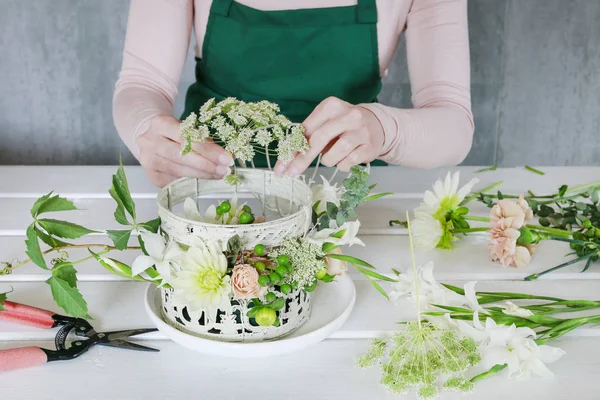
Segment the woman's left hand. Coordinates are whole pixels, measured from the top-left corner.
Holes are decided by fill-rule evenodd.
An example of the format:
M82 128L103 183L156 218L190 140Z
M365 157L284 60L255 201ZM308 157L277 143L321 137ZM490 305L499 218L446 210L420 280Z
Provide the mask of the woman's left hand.
M286 165L279 161L275 167L275 174L280 175L286 174L293 177L297 176L304 172L318 155L322 152L321 163L328 167L336 166L341 170L347 172L352 166L372 161L380 155L384 142L384 133L382 125L374 114L365 108L351 104L334 97L329 97L319 104L303 123L310 148L303 154L299 154L290 162Z

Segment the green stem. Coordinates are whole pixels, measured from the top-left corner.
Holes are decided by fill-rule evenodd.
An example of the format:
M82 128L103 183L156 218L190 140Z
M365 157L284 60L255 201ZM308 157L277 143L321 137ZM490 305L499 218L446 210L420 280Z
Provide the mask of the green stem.
M539 273L533 274L528 276L523 279L527 281L535 280L544 275L554 271L568 266L577 263L590 257L594 254L593 253L591 254L587 254L567 262L546 270Z
M531 172L535 173L539 175L545 175L545 173L544 172L530 166L526 165L525 168L527 170Z
M475 376L469 380L473 383L474 383L480 380L490 377L503 370L509 365L506 364L498 364L494 366L489 370L485 372Z
M554 198L550 200L540 201L537 202L538 205L543 205L552 204L560 202L564 202L570 200L576 199L580 197L582 193L577 193L579 194L571 195L572 196Z
M479 227L475 228L471 228L459 229L455 229L454 228L453 233L466 233L481 232L485 232L489 230L489 228L485 227Z
M582 185L567 189L565 193L577 192L583 190L581 189L586 189L597 186L600 186L600 181L596 181L594 182Z
M462 206L468 203L479 196L481 194L485 194L485 192L492 190L498 187L503 184L503 181L499 181L497 182L492 184L486 187L478 192L476 192L469 196L464 199L463 200L460 204L460 206Z
M475 221L486 222L490 222L490 218L486 217L475 216L467 215L466 215L462 217L466 220Z
M532 230L540 231L543 232L550 233L558 237L568 238L572 237L572 232L567 231L565 230L548 227L537 225L528 224L526 227Z

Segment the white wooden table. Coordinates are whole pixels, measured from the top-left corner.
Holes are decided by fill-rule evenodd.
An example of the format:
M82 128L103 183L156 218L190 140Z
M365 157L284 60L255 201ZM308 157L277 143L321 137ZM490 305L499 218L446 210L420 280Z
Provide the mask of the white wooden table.
M355 366L355 359L367 349L370 339L395 330L395 323L406 318L402 308L389 303L356 274L352 274L357 288L357 301L351 318L332 338L296 354L257 360L226 359L194 353L167 340L159 332L139 338L150 346L161 349L161 353L146 353L99 347L93 348L78 360L53 363L29 369L0 374L0 399L55 399L60 397L86 399L358 399L394 399L379 384L378 368L363 370ZM114 203L107 193L114 167L0 167L0 261L23 258L25 229L30 222L29 210L35 198L52 190L74 200L83 211L70 212L68 219L94 229L104 230L118 227L113 219ZM533 282L521 281L525 275L548 268L560 262L569 249L564 244L544 243L527 270L506 269L489 261L484 237L473 236L461 241L454 252L435 251L417 254L418 263L434 260L437 279L462 286L468 280L478 280L478 290L522 291L568 298L600 299L600 268L595 264L586 274L579 274L580 265L564 269ZM372 181L378 183L378 191L392 191L398 194L368 204L359 209L365 248L353 246L348 253L361 256L385 273L409 266L408 240L404 229L388 227L388 220L402 218L405 210L412 210L419 202L423 192L446 171L417 171L388 167L373 168ZM549 367L557 374L555 378L508 382L503 375L478 383L473 399L600 399L600 329L588 327L554 343L566 351L567 355ZM78 265L81 290L88 301L93 325L99 330L151 327L143 305L144 284L123 280L110 274L94 262ZM474 174L475 168L461 168L463 183L475 175L481 179L479 188L504 179L503 192L516 192L531 188L536 193L551 192L564 183L574 185L600 179L600 167L589 168L542 168L547 175L539 176L520 168ZM8 276L0 277L0 293L15 288L9 300L60 311L51 299L49 288L44 282L48 274L30 264ZM0 349L36 344L51 348L55 332L0 322ZM155 189L139 167L126 168L140 220L156 217ZM441 399L462 399L460 394L443 393ZM489 211L478 204L472 209L483 216ZM136 254L119 254L126 261L132 261ZM93 240L106 241L106 237L98 234Z

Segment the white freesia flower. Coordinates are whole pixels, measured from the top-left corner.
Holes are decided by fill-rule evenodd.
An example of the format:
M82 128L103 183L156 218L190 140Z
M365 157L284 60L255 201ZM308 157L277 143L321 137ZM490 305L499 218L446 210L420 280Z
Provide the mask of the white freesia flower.
M343 194L343 189L338 187L335 185L331 185L327 179L322 176L321 177L323 184L312 185L313 201L315 205L318 201L318 205L315 211L318 215L319 214L327 210L327 203L330 202L338 206L340 205L340 200Z
M499 364L507 364L509 376L518 373L517 378L528 378L532 372L540 376L552 376L552 372L544 364L553 362L561 358L565 353L561 349L544 345L538 346L533 339L536 334L532 329L523 327L518 328L514 325L499 325L491 318L487 318L484 326L479 319L479 313L475 310L472 325L464 321L457 321L460 332L478 342L483 356L482 362L487 369Z
M204 310L214 316L218 309L228 310L231 306L230 298L232 290L230 278L227 274L227 260L221 249L221 244L216 241L206 243L196 237L194 244L181 257L180 271L175 272L170 284L174 290L174 297L180 302L187 304L189 311L193 312Z
M462 306L466 303L464 297L448 289L436 281L433 274L434 263L430 262L424 266L417 267L417 283L419 290L419 297L415 290L415 277L411 267L404 273L400 274L397 278L397 282L392 284L392 289L389 293L390 299L395 301L406 298L415 304L419 301L421 311L440 310L432 305L433 304L452 306Z
M323 229L319 231L313 230L306 238L308 242L316 245L321 246L326 242L332 243L340 246L347 245L351 246L355 244L363 246L366 245L358 238L356 236L360 228L360 221L349 221L344 223L341 227L337 228L334 226L336 225L334 221L330 221L330 228ZM339 232L344 232L340 238L330 236Z
M456 172L452 176L449 171L444 181L440 180L436 181L433 186L433 191L429 190L425 191L423 201L420 206L414 210L414 219L411 223L411 227L415 241L415 246L422 249L431 249L437 247L448 249L452 247L453 236L449 229L446 219L447 214L458 208L460 204L478 181L475 177L459 190L460 173Z
M505 314L513 316L521 317L525 318L534 315L532 311L522 308L518 307L517 305L509 301L504 302L506 305L502 312Z
M171 275L171 267L176 267L180 261L181 252L177 243L173 241L166 243L165 239L162 235L144 231L140 232L145 248L148 255L141 255L136 258L132 265L132 275L135 276L140 274L154 265L163 280L163 284L169 282Z

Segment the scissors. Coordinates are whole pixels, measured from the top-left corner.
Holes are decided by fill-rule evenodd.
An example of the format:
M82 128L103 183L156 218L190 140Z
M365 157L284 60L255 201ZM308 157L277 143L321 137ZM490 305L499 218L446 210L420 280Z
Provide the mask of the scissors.
M126 341L128 337L156 331L156 328L146 329L136 329L107 332L96 332L92 326L84 319L60 315L53 312L9 301L4 301L4 311L0 311L0 320L13 322L45 329L60 327L55 338L56 350L50 350L34 346L4 350L0 350L0 372L35 366L48 362L70 360L78 357L95 345L107 346L140 351L158 352L159 350ZM70 346L66 348L66 338L72 330L75 335L86 339L71 342Z

